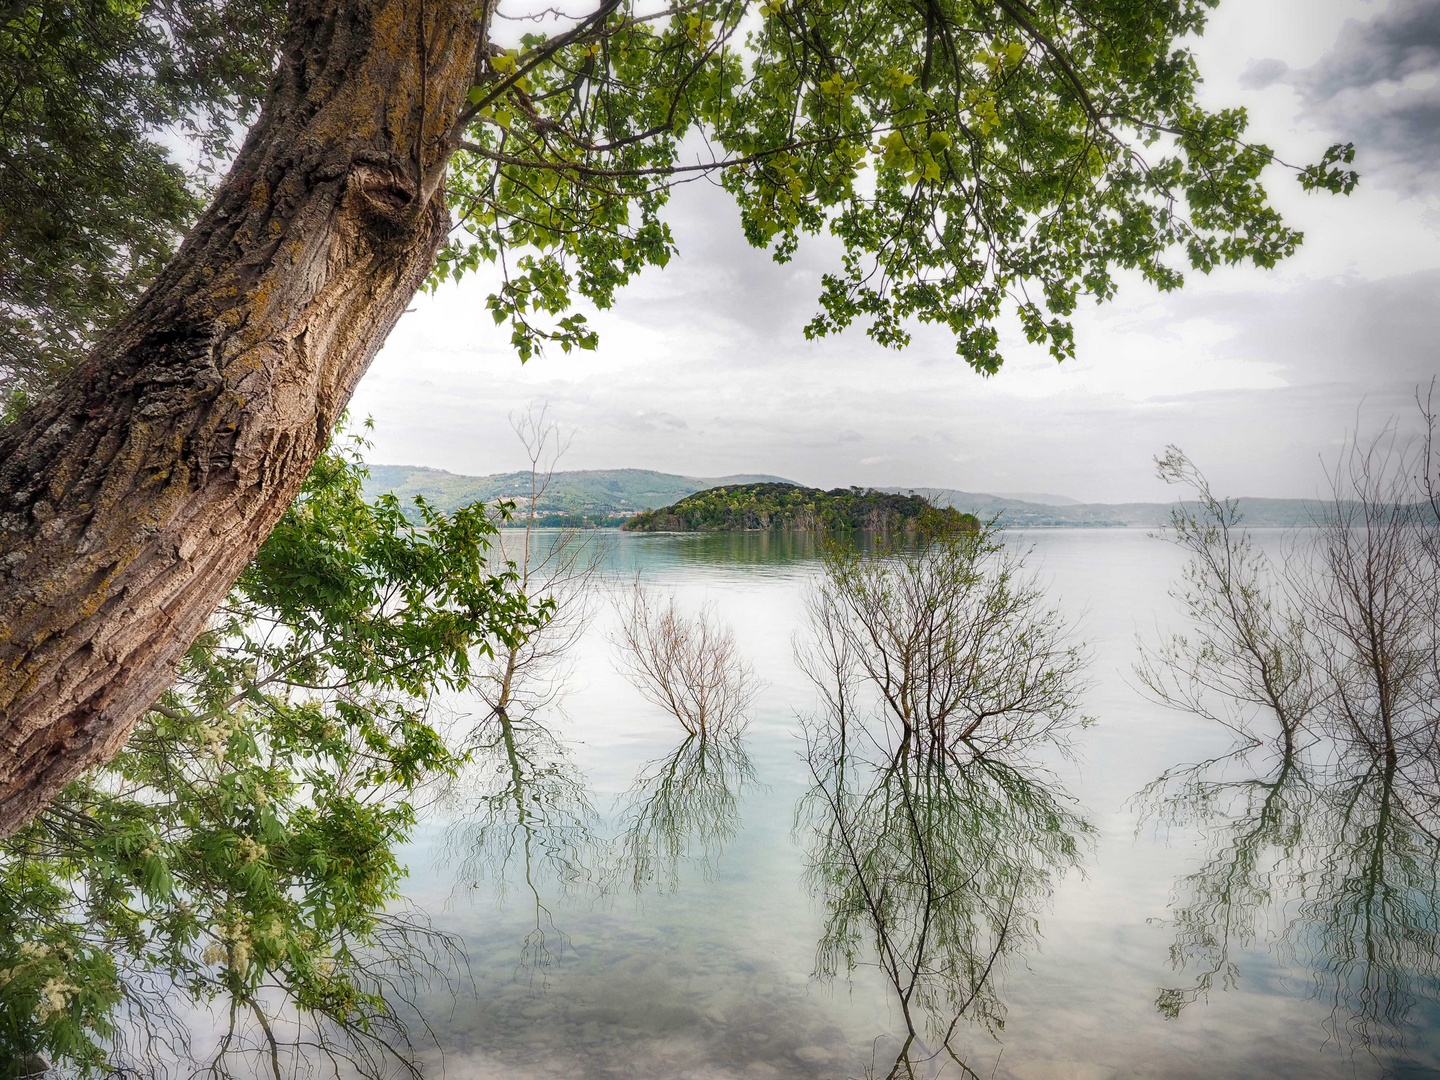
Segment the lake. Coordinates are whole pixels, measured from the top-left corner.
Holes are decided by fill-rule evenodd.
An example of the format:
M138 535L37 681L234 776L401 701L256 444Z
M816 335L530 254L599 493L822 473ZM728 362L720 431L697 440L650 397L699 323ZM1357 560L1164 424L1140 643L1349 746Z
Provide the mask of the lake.
M794 663L793 638L806 632L805 589L821 569L813 544L802 537L748 534L608 535L607 572L673 590L684 609L712 603L764 685L741 737L699 753L674 716L651 704L617 670L606 602L575 648L563 698L534 718L517 721L510 753L486 757L407 849L410 898L465 943L474 992L431 994L422 1004L450 1077L831 1078L880 1076L1062 1078L1437 1075L1434 853L1363 818L1371 788L1357 778L1338 818L1325 791L1295 799L1264 753L1184 774L1183 766L1225 756L1234 740L1219 724L1152 704L1135 687L1136 639L1181 628L1168 591L1184 564L1180 552L1136 529L1069 529L1014 533L1090 656L1083 710L1094 722L1074 735L1071 756L1035 749L998 788L987 780L959 799L985 801L973 834L935 836L962 862L959 893L993 878L995 859L1022 867L1008 900L966 908L967 929L956 936L933 926L863 918L914 895L917 882L870 882L872 907L837 923L832 850L825 845L823 777L804 721L817 715L817 690ZM957 1004L940 975L967 968L983 992ZM1064 833L1075 841L1069 859L1041 849ZM1014 801L1035 800L1054 811L1042 822ZM1004 838L986 835L984 824L1010 816ZM902 959L882 964L881 936Z

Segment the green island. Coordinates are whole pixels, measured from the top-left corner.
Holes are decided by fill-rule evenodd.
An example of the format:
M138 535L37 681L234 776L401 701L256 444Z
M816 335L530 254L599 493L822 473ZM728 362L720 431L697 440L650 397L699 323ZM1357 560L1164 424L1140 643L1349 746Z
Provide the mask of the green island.
M696 492L671 505L637 513L622 526L625 530L655 532L768 530L809 531L861 530L894 531L922 528L979 528L978 518L949 507L937 507L922 495L894 493L856 487L825 490L778 482L761 482L722 486Z

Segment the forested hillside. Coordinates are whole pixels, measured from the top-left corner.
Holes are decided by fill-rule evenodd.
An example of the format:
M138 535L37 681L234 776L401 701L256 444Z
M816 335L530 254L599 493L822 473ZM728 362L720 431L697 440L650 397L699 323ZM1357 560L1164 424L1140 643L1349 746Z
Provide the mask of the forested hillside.
M936 508L922 496L856 488L838 488L828 491L785 483L753 483L722 486L690 495L675 504L636 515L622 527L634 531L704 531L765 530L820 531L840 529L900 529L945 524L976 527L979 520L950 508Z

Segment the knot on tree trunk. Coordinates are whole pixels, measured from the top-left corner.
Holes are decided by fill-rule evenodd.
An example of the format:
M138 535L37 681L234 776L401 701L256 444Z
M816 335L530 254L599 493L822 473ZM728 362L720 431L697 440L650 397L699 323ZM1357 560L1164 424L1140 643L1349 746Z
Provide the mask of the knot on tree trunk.
M366 154L357 157L346 178L344 205L358 214L368 226L383 235L400 234L413 228L418 190L414 177L406 174L405 163L386 155Z

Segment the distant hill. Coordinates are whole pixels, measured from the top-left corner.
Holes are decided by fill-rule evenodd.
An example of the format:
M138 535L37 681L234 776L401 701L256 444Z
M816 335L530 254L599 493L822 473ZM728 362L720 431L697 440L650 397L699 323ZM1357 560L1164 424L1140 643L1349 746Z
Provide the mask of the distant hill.
M991 492L993 496L1000 499L1056 506L1068 506L1079 505L1081 501L1067 496L1045 493L1023 492Z
M935 518L937 510L921 496L851 488L826 491L783 482L767 482L723 486L691 494L675 504L637 514L622 527L632 531L719 531L764 530L817 531L844 529L901 530ZM938 511L940 519L959 525L978 526L978 519L947 508Z
M1044 504L987 494L940 488L885 488L893 492L910 491L930 499L938 505L948 505L986 520L998 516L1002 524L1013 527L1128 527L1155 528L1168 524L1176 503L1090 503ZM1307 524L1325 516L1328 504L1320 500L1240 498L1238 504L1246 525L1253 527L1290 527Z
M709 478L678 475L638 469L564 471L555 473L546 493L536 506L541 515L560 516L606 524L651 508L667 505L695 492L719 486L763 482L789 483L782 478L763 474L743 474ZM473 477L425 467L385 465L371 465L364 492L369 499L391 491L407 505L417 493L447 512L472 502L529 497L531 477L527 471Z
M613 526L642 511L668 507L693 494L718 487L769 483L799 486L783 478L765 474L745 474L706 478L635 469L565 471L557 473L538 508L545 523L577 522ZM985 520L998 516L1003 524L1013 527L1125 527L1154 528L1167 524L1174 503L1078 503L1061 496L1035 494L1035 499L1058 500L1046 502L1017 498L1016 493L1001 495L931 487L888 487L875 490L894 495L914 494ZM418 466L372 465L365 489L368 498L392 491L407 505L414 494L422 494L442 510L450 511L468 503L529 495L530 474L526 472L471 476ZM1317 500L1241 498L1239 502L1246 524L1255 527L1292 527L1323 517L1327 505Z

